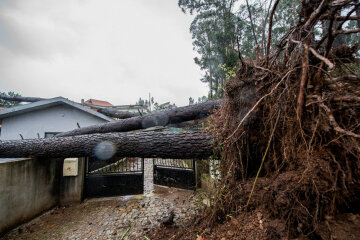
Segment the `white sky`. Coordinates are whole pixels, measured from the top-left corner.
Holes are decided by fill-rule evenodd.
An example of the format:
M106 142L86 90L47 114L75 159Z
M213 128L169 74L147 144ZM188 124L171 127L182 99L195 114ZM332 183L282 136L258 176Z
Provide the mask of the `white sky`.
M193 17L182 13L175 0L0 0L0 92L14 91L24 96L48 98L62 96L78 102L82 99L94 98L108 101L115 105L134 104L140 97L147 98L150 92L158 103L170 101L180 106L187 105L189 97L196 98L207 94L207 85L200 82L201 72L193 60L196 54L192 47L192 41L189 27Z

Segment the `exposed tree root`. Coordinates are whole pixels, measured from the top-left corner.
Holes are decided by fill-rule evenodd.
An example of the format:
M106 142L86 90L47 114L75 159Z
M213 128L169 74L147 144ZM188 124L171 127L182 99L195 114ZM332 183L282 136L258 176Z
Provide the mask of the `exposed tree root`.
M226 96L220 109L212 117L211 129L222 153L221 170L221 180L218 193L214 203L191 227L192 231L181 232L176 235L175 239L198 235L212 236L205 230L234 218L238 219L250 212L262 210L268 218L279 223L276 228L267 227L266 239L299 237L331 239L331 226L325 222L339 214L348 213L359 214L360 187L360 102L359 73L343 74L334 75L330 70L336 71L344 67L345 62L354 62L355 48L346 47L349 51L337 51L331 48L336 34L351 34L338 27L334 32L330 25L330 30L318 41L313 37L314 27L323 19L334 19L341 10L346 8L353 13L359 6L351 1L302 1L302 7L299 23L285 35L276 51L252 62L246 62L241 58L241 67L236 77L226 83ZM337 18L341 25L350 18L349 13L347 17ZM342 61L336 59L342 54L347 56Z

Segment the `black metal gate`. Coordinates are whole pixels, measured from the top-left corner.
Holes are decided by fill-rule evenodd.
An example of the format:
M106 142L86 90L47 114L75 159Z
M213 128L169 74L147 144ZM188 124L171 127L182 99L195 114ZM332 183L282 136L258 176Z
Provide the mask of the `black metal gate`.
M154 184L163 185L171 187L175 187L187 189L195 189L196 187L195 164L195 160L189 159L183 160L185 159L153 159L154 171Z
M96 158L87 158L86 163L84 187L84 198L93 197L115 196L124 195L142 194L144 190L144 159L138 158L128 158L104 160L100 160Z

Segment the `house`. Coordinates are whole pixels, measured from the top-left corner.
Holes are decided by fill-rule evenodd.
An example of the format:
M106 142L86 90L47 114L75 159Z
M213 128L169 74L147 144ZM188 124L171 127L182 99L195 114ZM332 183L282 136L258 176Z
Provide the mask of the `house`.
M98 100L94 99L90 99L84 102L86 104L90 104L103 107L109 107L113 106L112 104L106 101Z
M110 103L106 101L93 99L88 99L87 101L81 100L82 104L87 107L96 111L98 111L99 107L102 108L110 107L113 110L123 111L133 113L139 113L139 112L143 113L147 111L147 106L143 105L121 105L115 106ZM93 105L95 106L90 106Z
M115 120L102 114L92 110L79 104L66 99L62 97L57 97L14 107L0 110L1 131L0 140L14 140L51 137L58 133L72 130L76 128L82 127L114 121Z

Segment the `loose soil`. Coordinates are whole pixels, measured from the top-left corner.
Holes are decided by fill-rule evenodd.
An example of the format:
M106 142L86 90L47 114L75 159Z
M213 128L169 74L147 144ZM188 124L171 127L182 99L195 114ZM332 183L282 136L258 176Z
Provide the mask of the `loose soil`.
M309 237L302 235L296 238L289 238L287 235L286 225L284 220L274 219L271 218L266 210L257 210L244 212L235 217L230 215L225 223L216 225L212 228L207 228L201 232L197 232L192 229L197 229L194 225L201 225L201 223L194 221L190 221L186 227L172 226L164 228L164 227L153 229L148 235L149 239L166 240L176 239L191 240L213 240L217 239L224 240L243 240L284 239L295 239L302 240L309 239ZM348 213L349 214L342 214L334 217L328 217L328 220L320 224L316 232L316 239L351 240L355 240L360 239L360 215Z

